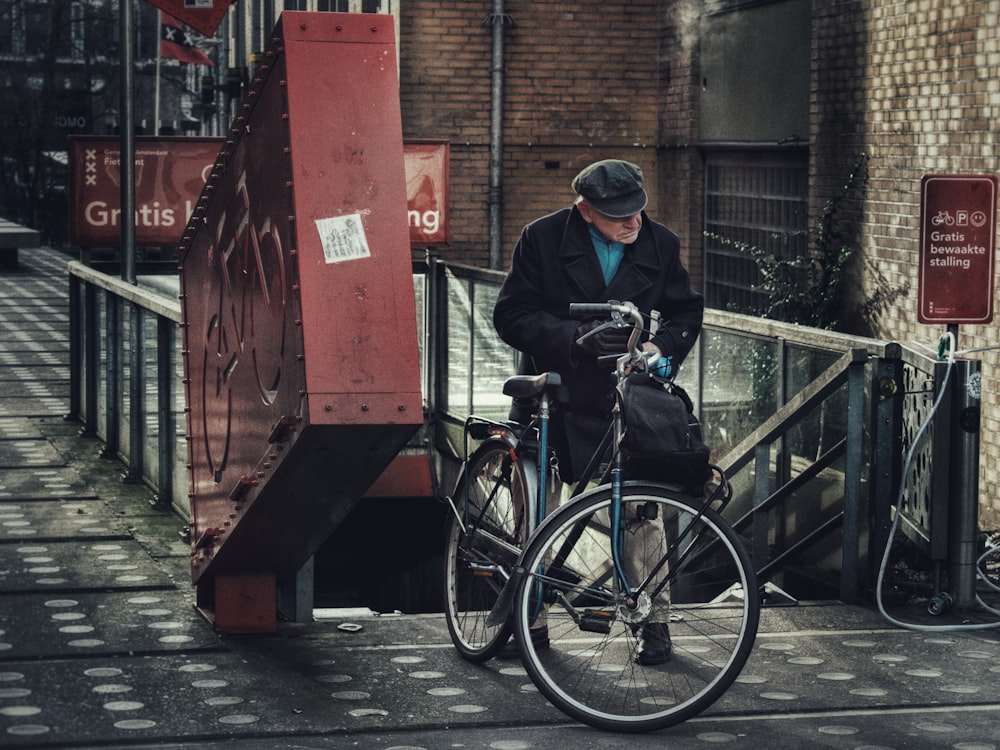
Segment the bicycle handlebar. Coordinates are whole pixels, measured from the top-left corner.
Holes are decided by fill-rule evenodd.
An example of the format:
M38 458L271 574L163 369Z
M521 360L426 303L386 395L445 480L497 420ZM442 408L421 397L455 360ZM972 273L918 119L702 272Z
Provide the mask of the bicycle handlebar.
M569 312L573 315L578 315L600 313L607 312L610 310L612 303L570 303L569 308Z
M607 302L591 303L570 303L569 308L570 314L576 316L602 314L611 316L611 320L605 323L604 326L615 325L622 327L627 322L623 319L628 318L633 329L628 341L628 350L618 364L618 368L623 370L628 366L645 365L646 363L639 348L639 334L643 325L643 318L641 313L634 303L629 301L621 302L612 300Z
M575 316L593 314L604 314L612 312L617 312L623 315L627 315L631 317L641 319L639 312L635 305L631 302L627 302L608 301L610 302L588 303L570 303L569 308L570 314Z

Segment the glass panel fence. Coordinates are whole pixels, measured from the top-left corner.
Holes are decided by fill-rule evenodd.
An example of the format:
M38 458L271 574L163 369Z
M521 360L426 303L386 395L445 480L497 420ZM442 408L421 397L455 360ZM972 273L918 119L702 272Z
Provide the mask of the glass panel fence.
M108 307L110 295L101 291L96 295L97 303L98 324L97 329L99 338L97 352L97 366L96 370L97 390L97 436L106 441L108 437L107 424L108 417L107 400L106 396L108 384Z
M118 451L128 465L131 460L131 447L130 408L126 406L133 403L131 392L132 332L132 327L138 323L135 319L135 308L121 299L117 299L120 319L120 334L119 385L120 398L118 402L117 415L119 440L118 445Z
M727 453L749 435L775 412L778 403L777 380L779 369L778 345L776 341L746 335L736 331L706 328L701 335L702 361L700 404L700 417L704 426L706 441L713 449L713 458Z
M91 311L83 293L76 313L99 317L93 328L81 322L82 352L95 345L93 371L85 365L78 381L84 394L92 377L97 384L97 437L114 442L114 449L128 459L131 326L141 326L143 435L141 440L143 477L149 484L171 483L169 503L187 510L187 448L179 306L175 312L163 312L163 298L137 304L113 293L114 279L87 282L100 286ZM677 381L691 393L717 461L750 435L784 403L823 372L851 343L792 326L780 328L781 336L771 333L776 324L745 316L711 312L697 347L681 370ZM503 273L432 263L427 270L414 271L414 288L424 400L451 433L448 451L461 445L454 431L470 413L503 421L509 412L510 399L502 394L503 381L517 370L517 353L497 337L491 318ZM782 451L811 460L843 438L846 428L846 394L838 393L806 417L798 429L785 436ZM166 385L161 382L159 350L166 340L171 348ZM159 388L169 388L165 402L171 405L173 423L165 426ZM120 347L114 352L107 345L109 335L120 337ZM167 319L172 327L167 337L157 329ZM86 341L86 331L93 330L98 341ZM165 428L174 439L160 440ZM114 402L109 411L109 384ZM78 272L82 276L96 275L90 270ZM173 461L170 468L160 465L163 460ZM416 440L427 440L424 432Z
M156 315L141 310L139 316L141 327L142 354L143 418L142 450L143 454L142 468L143 478L154 487L158 485L160 465L160 453L159 442L161 431L161 417L159 405L158 363L159 359L158 338L158 319Z

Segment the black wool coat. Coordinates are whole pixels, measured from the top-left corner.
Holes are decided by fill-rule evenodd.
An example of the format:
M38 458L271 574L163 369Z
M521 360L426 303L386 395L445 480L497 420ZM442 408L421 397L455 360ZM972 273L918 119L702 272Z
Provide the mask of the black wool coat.
M658 329L651 339L677 368L693 347L701 329L704 309L703 297L691 288L690 276L679 260L680 241L672 231L642 214L643 223L637 241L627 247L613 280L606 286L589 232L589 227L575 205L536 220L524 228L513 253L510 270L500 290L493 314L494 325L501 338L523 354L522 372L560 372L569 398L553 415L553 443L559 457L561 477L568 481L575 479L599 443L609 423L613 389L611 366L597 363L574 345L581 319L569 315L570 302L632 301L643 313L647 326L653 309L659 312Z

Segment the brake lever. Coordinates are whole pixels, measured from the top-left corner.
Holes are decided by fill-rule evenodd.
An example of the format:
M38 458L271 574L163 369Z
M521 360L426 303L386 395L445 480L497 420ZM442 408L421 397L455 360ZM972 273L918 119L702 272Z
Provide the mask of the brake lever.
M576 340L576 345L582 345L583 342L599 332L609 327L622 328L629 326L624 320L620 314L616 310L613 314L613 319L604 321L600 324L592 329Z

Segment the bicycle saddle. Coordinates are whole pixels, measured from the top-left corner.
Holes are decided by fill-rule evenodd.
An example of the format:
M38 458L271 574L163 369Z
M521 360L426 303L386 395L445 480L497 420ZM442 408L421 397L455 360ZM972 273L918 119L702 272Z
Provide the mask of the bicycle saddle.
M503 394L515 398L532 398L542 393L548 387L558 387L561 383L561 376L555 372L548 372L535 375L517 375L509 377L504 383Z

